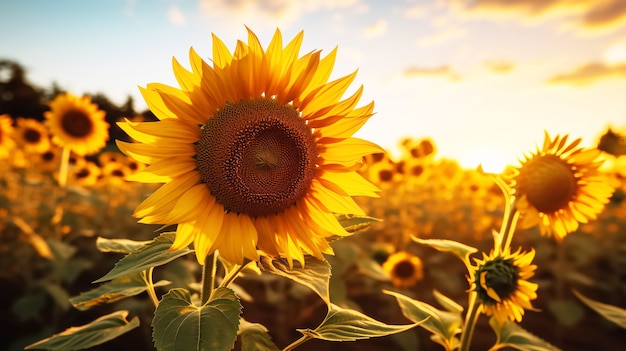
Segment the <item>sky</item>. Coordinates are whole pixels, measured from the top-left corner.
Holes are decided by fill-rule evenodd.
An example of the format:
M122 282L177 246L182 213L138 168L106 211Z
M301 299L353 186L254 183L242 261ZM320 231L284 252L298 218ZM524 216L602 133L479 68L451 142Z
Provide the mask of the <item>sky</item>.
M246 26L253 30L266 48L276 28L281 30L285 42L304 30L301 54L320 49L323 56L337 46L338 52L332 80L359 70L348 95L363 85L364 91L360 106L375 100L375 114L355 136L374 141L397 156L399 140L406 137L433 139L440 157L454 158L467 167L475 167L480 163L495 170L504 163L512 164L542 144L545 130L551 134L570 134L572 139L582 137L584 146L593 146L607 128L626 130L626 0L299 0L102 0L96 1L0 0L0 59L14 59L26 68L28 81L49 88L53 82L75 94L103 93L117 103L123 103L129 95L134 98L136 111L146 107L137 87L156 82L178 87L172 71L172 57L189 69L189 50L191 46L205 59L211 57L211 33L217 35L233 51L237 40L247 40Z

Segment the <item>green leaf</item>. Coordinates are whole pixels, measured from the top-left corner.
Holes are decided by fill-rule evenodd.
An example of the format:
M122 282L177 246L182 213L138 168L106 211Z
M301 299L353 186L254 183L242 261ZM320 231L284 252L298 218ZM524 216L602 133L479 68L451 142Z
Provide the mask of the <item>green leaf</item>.
M376 320L352 309L344 309L331 303L329 306L329 310L325 318L319 326L313 330L309 329L298 329L303 335L314 338L330 341L352 341L395 334L412 328L418 325L423 321L417 323L405 325L389 325Z
M241 351L279 351L280 349L273 343L266 327L258 323L250 323L243 319L242 318L239 333L241 340Z
M359 258L356 262L358 269L359 267L359 272L374 279L381 281L389 281L391 280L390 276L382 267L379 263L372 259L368 257L362 257L364 258Z
M433 294L438 303L448 311L451 312L455 313L460 315L463 311L463 307L451 299L447 297L441 293L437 290L433 290Z
M462 318L460 313L451 312L439 310L428 304L408 297L399 293L387 290L383 290L384 293L396 297L398 303L404 316L413 322L424 321L420 326L432 333L432 340L442 345L447 350L452 350L459 346L459 341L456 335L461 332Z
M443 239L421 239L416 237L412 237L413 240L418 243L430 246L442 252L450 252L454 254L458 257L469 267L471 264L469 258L470 255L478 251L476 248L460 243L456 241Z
M599 302L586 297L577 291L575 290L572 292L584 303L590 308L595 311L607 320L612 322L616 324L621 328L626 329L626 310L615 306Z
M558 351L560 349L524 329L516 323L507 320L503 325L500 325L496 318L492 317L489 321L490 325L495 332L497 337L495 345L490 348L489 351L494 351L509 347L521 351Z
M123 276L143 271L153 267L165 264L179 257L192 252L192 250L185 248L181 250L173 251L169 250L176 234L172 233L164 233L154 239L136 250L130 253L117 262L112 270L104 276L93 283L96 283L114 279Z
M150 243L152 241L137 241L126 239L109 239L101 237L96 238L96 246L99 251L104 252L110 252L123 253L127 254L140 248L146 244Z
M242 308L235 293L229 288L221 287L214 290L209 300L202 306L195 306L191 301L191 294L186 289L173 289L164 295L157 308L152 322L153 332L153 337L157 350L176 351L196 350L227 351L232 349L236 338L239 325L239 320Z
M585 312L582 306L577 302L573 299L570 298L566 299L554 298L549 300L547 304L548 309L552 314L558 322L560 324L567 327L572 327L576 325L584 319Z
M99 304L115 302L127 297L134 296L146 291L147 287L146 283L142 277L141 273L134 273L134 274L117 278L98 287L87 292L81 293L80 295L73 297L69 301L74 307L80 310L86 310ZM155 287L169 285L170 281L162 280L154 284Z
M272 260L263 256L260 261L261 269L273 274L279 275L290 279L300 284L307 286L320 296L327 305L330 304L329 291L329 282L331 274L331 266L327 261L318 259L311 256L305 256L305 263L303 269L298 262L294 262L294 267L290 269L287 263L281 260Z
M32 344L25 347L25 349L73 350L87 349L113 339L139 326L139 318L135 317L129 322L125 319L128 315L128 311L117 311L101 317L88 324L78 327L71 327L62 332Z
M352 233L357 231L362 230L368 227L374 223L383 221L380 219L363 215L345 214L335 214L337 219L347 232Z

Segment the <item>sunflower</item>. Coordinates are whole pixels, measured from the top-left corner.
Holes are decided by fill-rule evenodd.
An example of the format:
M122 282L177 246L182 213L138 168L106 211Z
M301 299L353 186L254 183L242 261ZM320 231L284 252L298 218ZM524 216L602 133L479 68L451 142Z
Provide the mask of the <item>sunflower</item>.
M566 135L562 137L558 135L553 139L546 133L543 147L524 159L514 175L514 190L519 199L517 207L523 217L519 225L524 229L538 224L542 235L552 235L560 241L568 234L578 229L579 223L585 223L596 218L597 214L601 212L613 193L613 189L608 183L607 178L598 170L602 162L597 160L602 151L595 149L585 149L578 146L582 139L577 139L568 145Z
M350 235L336 219L334 213L364 214L351 196L377 196L378 189L356 173L364 155L383 151L378 145L351 136L373 115L373 102L356 109L363 87L344 100L340 100L355 77L356 73L328 82L336 55L336 49L321 59L320 50L298 57L303 37L302 31L283 48L281 32L277 29L265 51L255 34L248 28L248 43L239 40L233 54L214 34L212 65L203 61L194 50L190 50L191 72L184 68L174 59L173 67L180 89L158 84L150 84L141 90L148 105L160 120L155 122L120 122L120 127L138 143L117 142L123 153L150 166L127 179L149 183L165 183L137 207L134 214L143 223L178 224L172 250L182 249L193 243L199 264L203 264L206 256L217 250L222 257L233 263L242 263L245 258L257 260L260 254L275 257L284 257L291 263L295 259L303 263L305 253L322 259L324 253L332 254L327 238Z
M471 285L470 290L476 292L478 300L482 305L482 309L485 314L494 316L501 324L508 319L521 322L525 309L533 309L530 301L536 299L538 284L527 281L533 276L536 266L531 264L535 254L534 250L522 254L520 249L511 254L509 246L501 252L491 251L490 255L483 254L482 260L474 258L476 265L470 270L469 281Z
M384 270L388 273L392 280L392 284L397 287L406 287L406 288L414 286L417 282L423 279L423 264L420 258L405 251L399 251L389 256L382 266Z
M39 153L46 152L50 147L49 133L45 125L35 119L25 118L17 118L16 120L15 137L17 142L26 153Z
M67 93L56 96L54 100L50 102L51 111L45 112L46 122L53 136L53 141L60 146L67 147L79 155L87 155L94 154L105 146L108 139L108 133L109 125L105 120L105 112L99 109L97 105L93 104L89 96L79 97Z
M72 180L77 184L83 186L92 186L96 184L101 174L101 170L94 162L90 161L85 161L81 166L74 168L70 175Z
M5 159L9 157L12 151L15 147L14 134L14 129L12 125L13 122L11 117L5 114L0 116L0 159Z

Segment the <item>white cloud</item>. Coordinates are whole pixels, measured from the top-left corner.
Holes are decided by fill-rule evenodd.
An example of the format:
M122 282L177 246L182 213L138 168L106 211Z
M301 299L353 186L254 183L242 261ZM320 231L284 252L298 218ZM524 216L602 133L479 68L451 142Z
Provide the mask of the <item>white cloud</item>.
M604 53L604 59L606 63L611 64L626 63L626 38L622 38L621 40L616 41L612 43Z
M186 23L185 17L181 10L177 7L177 6L173 5L169 8L168 13L168 20L173 24L179 26L184 26Z
M468 33L465 29L458 27L451 27L433 34L419 37L416 41L417 46L431 46L440 45L445 43L462 37Z
M364 29L364 35L367 37L376 37L381 36L386 32L387 28L387 22L384 20L380 20Z

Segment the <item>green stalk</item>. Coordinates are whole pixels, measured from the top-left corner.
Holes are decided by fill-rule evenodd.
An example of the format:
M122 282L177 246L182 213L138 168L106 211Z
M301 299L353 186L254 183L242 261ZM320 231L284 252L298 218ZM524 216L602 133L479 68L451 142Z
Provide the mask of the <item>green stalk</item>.
M295 341L291 344L285 347L282 351L290 351L294 349L310 339L311 337L307 335L303 335L301 338Z
M470 350L471 342L477 321L479 316L482 309L481 303L477 301L477 293L474 291L470 292L469 301L468 311L466 315L465 322L463 328L459 350L460 351L466 351Z
M142 277L145 283L146 283L147 291L148 294L155 307L158 307L159 301L156 295L153 282L152 275L154 267L151 267L147 270L145 270L141 272Z
M212 294L213 290L215 286L215 280L217 260L217 253L212 253L206 257L204 266L203 264L202 279L201 302L203 306L210 298Z

